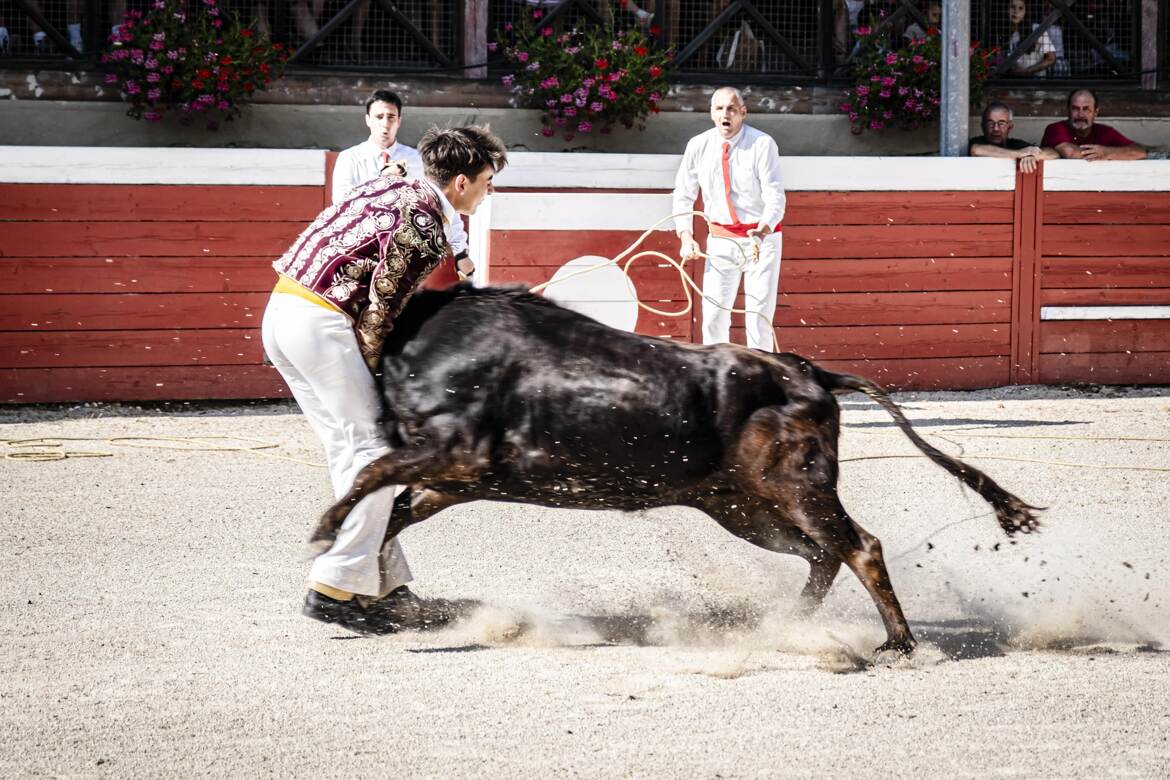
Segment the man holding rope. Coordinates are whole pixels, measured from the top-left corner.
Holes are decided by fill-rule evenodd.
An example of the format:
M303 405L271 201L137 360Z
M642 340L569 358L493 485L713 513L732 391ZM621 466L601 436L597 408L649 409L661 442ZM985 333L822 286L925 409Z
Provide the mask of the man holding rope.
M697 194L702 194L704 210L711 219L703 281L703 343L708 344L729 342L730 314L742 277L744 282L747 346L772 352L775 342L771 319L776 308L782 245L781 226L786 204L777 145L770 136L744 123L748 111L740 91L732 87L721 87L712 95L710 115L715 127L691 139L686 148L673 191L673 214L692 211ZM680 239L680 255L684 260L701 256L693 234L693 217L676 217L676 231Z
M374 375L386 335L415 290L450 250L443 225L474 213L491 188L493 177L507 162L503 142L483 127L472 126L426 132L419 145L425 176L417 180L386 174L351 190L343 200L325 209L273 266L280 276L262 320L263 348L288 385L311 426L324 445L335 497L345 496L361 468L390 451L380 425L382 405ZM412 576L396 539L383 543L394 499L403 488L394 485L373 493L355 507L331 547L313 560L303 614L362 633L384 634L399 630L418 601L405 586Z

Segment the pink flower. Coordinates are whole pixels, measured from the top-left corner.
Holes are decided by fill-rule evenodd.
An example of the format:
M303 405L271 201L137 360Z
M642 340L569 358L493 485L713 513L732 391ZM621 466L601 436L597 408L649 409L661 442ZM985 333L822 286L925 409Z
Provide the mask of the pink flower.
M148 91L146 94L147 99L153 101L158 100L161 96L161 90L156 88Z
M499 46L497 42L488 42L487 47L488 51L493 53L498 50Z
M896 79L890 76L882 77L881 82L882 86L887 87L893 86L896 82Z
M604 110L604 105L599 102L594 102L589 105L589 110L594 113L598 113Z
M555 135L555 129L547 126L542 128L541 133L543 136L548 137Z
M856 34L859 36L866 36L870 34L871 30L868 26L859 26L856 30Z
M529 60L529 53L525 51L518 51L516 54L516 58L518 62L525 63Z
M513 86L515 79L512 74L505 74L501 79L503 86L508 87Z
M112 73L107 73L104 78L104 82L107 84L115 84L118 82L118 78L116 74Z
M575 116L578 110L573 106L569 106L563 109L563 116L571 117Z
M897 63L898 59L898 55L893 52L886 54L885 61L887 65L893 65Z
M577 127L578 132L585 133L589 133L592 129L592 125L589 121L585 120L580 122Z
M132 81L127 81L125 85L125 89L128 94L137 94L141 92L141 88L136 82Z
M856 88L856 95L863 97L869 94L869 89L866 85L861 85Z
M143 114L143 118L147 121L154 122L160 121L162 118L162 113L155 111L148 111Z
M538 9L533 12L532 18L535 20L539 20L543 16L542 11Z
M553 35L553 30L547 27L542 29L541 33L542 37L549 37Z
M160 82L161 78L160 73L154 72L149 72L146 77L146 81L150 83L156 83Z

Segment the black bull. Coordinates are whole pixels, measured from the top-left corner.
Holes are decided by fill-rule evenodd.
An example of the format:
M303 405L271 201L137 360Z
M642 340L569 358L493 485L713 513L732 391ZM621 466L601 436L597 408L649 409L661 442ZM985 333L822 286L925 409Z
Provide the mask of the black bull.
M310 540L315 549L327 549L353 505L373 490L395 483L410 486L396 505L386 537L455 504L484 498L567 508L638 510L677 504L700 509L733 534L765 549L802 556L811 565L800 608L807 613L819 606L844 562L869 592L884 622L888 640L879 648L910 652L916 644L889 579L879 541L851 520L837 494L839 409L833 394L861 391L882 406L922 453L989 501L1007 535L1038 527L1032 508L978 470L941 452L920 438L885 392L867 379L827 371L794 354L775 355L729 345L697 346L617 331L537 296L515 289L459 287L417 293L397 321L382 353L384 427L393 451L361 470L350 493L325 514Z

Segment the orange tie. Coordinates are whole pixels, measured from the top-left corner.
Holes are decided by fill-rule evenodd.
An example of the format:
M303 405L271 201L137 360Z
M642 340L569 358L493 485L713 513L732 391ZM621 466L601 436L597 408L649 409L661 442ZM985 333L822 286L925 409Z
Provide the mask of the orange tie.
M383 169L389 164L390 160L390 156L387 150L383 150L381 154L381 169Z
M729 166L730 142L724 141L722 147L722 168L725 196L730 218L731 224L740 224L734 207L731 196L731 180Z

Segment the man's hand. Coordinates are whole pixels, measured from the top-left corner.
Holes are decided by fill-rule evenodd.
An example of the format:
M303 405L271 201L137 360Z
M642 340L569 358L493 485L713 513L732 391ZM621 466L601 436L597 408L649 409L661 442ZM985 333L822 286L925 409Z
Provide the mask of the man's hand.
M1030 174L1035 173L1037 165L1037 157L1032 154L1027 154L1019 157L1019 170L1025 174Z
M757 241L761 240L772 232L770 226L764 225L748 230L747 236Z
M1110 151L1109 147L1095 144L1083 144L1079 147L1082 155L1082 159L1094 161L1106 160L1110 158Z
M679 256L684 261L693 259L699 257L700 253L700 248L693 238L693 234L687 231L680 234L680 245Z
M471 277L474 273L475 267L468 257L461 257L456 262L456 270L461 279L466 279Z

